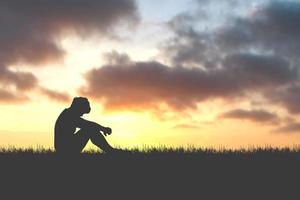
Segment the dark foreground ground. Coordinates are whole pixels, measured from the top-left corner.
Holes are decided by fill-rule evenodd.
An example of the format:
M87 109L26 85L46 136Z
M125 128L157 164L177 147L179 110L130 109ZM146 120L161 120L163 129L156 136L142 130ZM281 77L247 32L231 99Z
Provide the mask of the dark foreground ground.
M293 199L300 199L300 150L280 149L258 149L250 151L237 151L193 150L187 151L180 149L173 150L163 149L153 149L146 152L134 151L130 153L113 155L91 152L75 156L62 156L50 151L33 152L29 150L0 151L0 178L1 186L0 199L133 199L282 199L286 200Z

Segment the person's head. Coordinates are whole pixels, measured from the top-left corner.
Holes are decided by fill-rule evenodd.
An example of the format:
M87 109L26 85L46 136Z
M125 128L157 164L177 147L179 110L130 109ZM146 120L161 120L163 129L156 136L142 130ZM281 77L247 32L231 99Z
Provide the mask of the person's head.
M89 102L87 98L83 97L75 97L73 100L70 108L75 111L81 116L82 115L90 112L91 110Z

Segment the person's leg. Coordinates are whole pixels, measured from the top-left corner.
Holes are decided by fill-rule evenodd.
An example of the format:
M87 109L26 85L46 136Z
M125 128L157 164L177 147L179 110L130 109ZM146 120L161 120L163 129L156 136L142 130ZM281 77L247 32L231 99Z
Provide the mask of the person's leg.
M111 146L110 146L104 137L100 132L90 129L81 129L75 133L75 135L77 138L77 148L80 152L83 150L87 143L89 139L93 142L92 143L104 151L107 152L113 151L115 149Z
M82 129L80 129L80 130L76 132L74 136L75 138L75 143L74 147L75 151L81 153L84 148L88 142L90 138L88 132Z
M101 133L96 131L97 132L91 132L90 134L90 138L93 144L100 148L101 149L106 152L110 152L114 150L114 148L107 142L105 138Z

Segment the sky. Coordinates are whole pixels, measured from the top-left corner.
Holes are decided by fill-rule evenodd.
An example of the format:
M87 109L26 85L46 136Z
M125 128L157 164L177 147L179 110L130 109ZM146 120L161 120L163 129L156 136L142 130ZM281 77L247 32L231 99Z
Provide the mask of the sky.
M221 0L73 0L23 0L0 1L0 107L1 111L0 130L0 146L33 147L41 146L53 148L54 127L55 121L62 110L69 107L73 97L81 96L88 97L93 111L84 118L112 128L113 132L107 139L113 146L128 147L155 146L163 145L175 147L182 146L225 148L257 147L261 146L288 147L298 146L300 139L300 78L299 74L300 64L300 0L294 0Z

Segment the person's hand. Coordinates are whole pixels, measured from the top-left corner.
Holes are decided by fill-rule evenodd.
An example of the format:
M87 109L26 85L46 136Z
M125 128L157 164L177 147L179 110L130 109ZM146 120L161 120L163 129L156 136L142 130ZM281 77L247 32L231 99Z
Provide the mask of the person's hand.
M107 126L103 132L105 136L110 135L112 133L112 129L108 127Z

